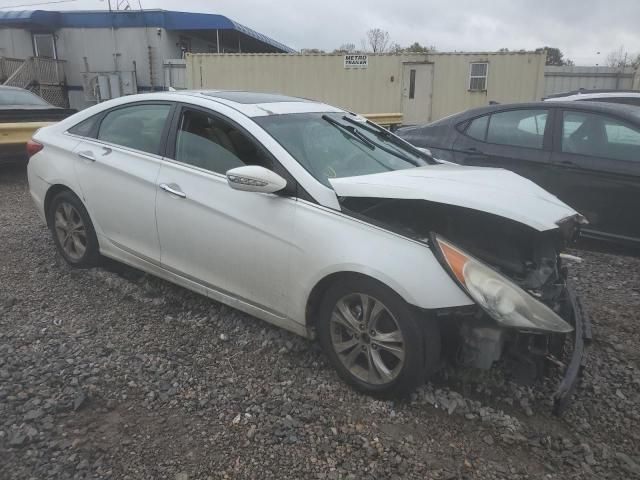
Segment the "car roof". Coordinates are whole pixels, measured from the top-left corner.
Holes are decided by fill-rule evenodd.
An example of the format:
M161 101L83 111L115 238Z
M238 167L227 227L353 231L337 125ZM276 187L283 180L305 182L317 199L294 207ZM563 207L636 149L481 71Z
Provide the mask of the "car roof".
M196 96L227 105L250 117L254 117L298 113L340 112L344 110L323 103L308 99L272 93L232 90L181 90L170 93L192 96Z
M551 101L557 101L563 99L578 99L580 98L585 99L589 98L632 97L640 97L640 90L625 90L603 89L579 89L577 90L559 93L549 95L542 100Z
M433 123L456 123L488 113L510 110L523 109L536 109L563 108L588 112L611 114L624 118L632 122L636 123L640 122L640 109L638 106L603 102L584 102L562 101L547 102L547 101L490 105L467 110Z

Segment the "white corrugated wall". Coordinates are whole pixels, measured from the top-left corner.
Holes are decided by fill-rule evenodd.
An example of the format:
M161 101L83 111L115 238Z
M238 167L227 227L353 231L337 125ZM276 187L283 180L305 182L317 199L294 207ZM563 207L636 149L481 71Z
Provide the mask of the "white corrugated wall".
M545 69L545 96L577 90L581 88L588 89L612 89L617 90L634 88L634 70L632 67L622 68L617 68L598 66L587 67L581 66L547 66Z

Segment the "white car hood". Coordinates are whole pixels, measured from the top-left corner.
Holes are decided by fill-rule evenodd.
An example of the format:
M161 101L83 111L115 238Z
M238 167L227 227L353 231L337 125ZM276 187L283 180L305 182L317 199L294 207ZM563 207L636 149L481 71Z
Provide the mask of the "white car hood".
M329 179L338 197L355 197L409 199L419 199L477 210L501 216L529 226L539 231L551 230L558 227L557 222L567 217L577 215L576 211L551 194L534 183L512 172L502 169L482 167L470 167L451 164L440 164L361 176Z

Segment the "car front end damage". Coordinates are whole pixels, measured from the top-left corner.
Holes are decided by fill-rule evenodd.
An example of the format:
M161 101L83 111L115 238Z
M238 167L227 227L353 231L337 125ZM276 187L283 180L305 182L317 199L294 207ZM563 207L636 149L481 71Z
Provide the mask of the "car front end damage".
M537 268L530 264L529 274L523 278L504 279L504 285L490 284L490 280L486 280L488 293L482 298L483 292L470 292L464 280L456 275L456 264L452 266L445 252L452 247L434 234L432 242L443 265L456 281L476 303L477 307L465 311L439 312L441 317L448 319L456 334L450 344L456 352L453 360L461 366L488 369L497 361L504 359L510 361L511 370L519 377L528 380L548 372L550 367L559 367L565 371L553 397L553 413L561 415L569 403L584 362L585 347L592 339L591 324L568 276L568 270L561 255L556 256L556 268ZM520 288L523 302L518 306L518 297L512 298L502 290L508 290L511 279ZM503 275L498 271L492 271L496 278Z
M569 403L584 360L585 345L591 340L590 322L574 290L568 275L567 260L573 258L560 253L578 236L583 217L578 214L559 220L556 228L540 231L527 225L486 212L422 200L366 198L344 198L343 204L352 214L428 244L443 267L475 304L467 307L445 309L435 312L444 333L444 355L457 365L487 369L500 359L518 378L528 381L561 368L565 371L554 396L554 413L561 414Z

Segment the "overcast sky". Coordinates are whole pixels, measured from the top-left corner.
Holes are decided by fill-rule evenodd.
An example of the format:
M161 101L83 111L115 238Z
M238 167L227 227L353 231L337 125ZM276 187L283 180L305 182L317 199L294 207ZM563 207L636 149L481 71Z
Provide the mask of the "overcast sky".
M179 1L155 0L140 0L143 8L159 8L172 10L219 13L271 37L296 49L319 48L329 51L348 41L359 47L367 29L378 27L388 31L392 40L405 46L416 41L426 45L435 45L439 51L485 51L503 48L528 50L547 45L557 47L578 65L605 64L608 53L622 46L631 53L640 53L640 0L386 0L183 0ZM107 0L76 0L64 3L25 7L20 9L106 9ZM41 2L48 0L0 0L1 7ZM129 0L133 8L139 8L137 0Z

